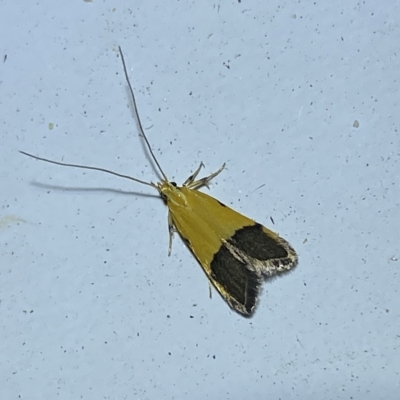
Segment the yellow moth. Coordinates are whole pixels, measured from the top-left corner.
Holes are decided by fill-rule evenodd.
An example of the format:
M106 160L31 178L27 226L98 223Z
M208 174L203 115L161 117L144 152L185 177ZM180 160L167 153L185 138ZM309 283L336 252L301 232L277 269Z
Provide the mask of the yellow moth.
M21 153L39 160L63 166L101 171L138 182L156 189L168 208L169 242L169 255L171 251L173 235L176 230L197 259L211 283L234 310L245 316L250 316L255 310L263 279L289 270L296 266L298 258L295 251L288 242L277 234L251 219L233 210L214 198L200 191L201 187L205 186L224 169L225 163L217 171L206 177L196 180L203 164L180 186L168 180L156 158L142 127L136 104L134 93L130 83L121 47L119 50L125 75L132 99L140 133L162 177L159 183L148 182L101 168L74 164L63 163L43 158L21 151Z

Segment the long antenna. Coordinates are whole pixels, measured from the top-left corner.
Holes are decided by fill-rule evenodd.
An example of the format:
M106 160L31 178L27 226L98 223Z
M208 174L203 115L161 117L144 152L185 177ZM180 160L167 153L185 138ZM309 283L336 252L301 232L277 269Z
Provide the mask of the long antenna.
M83 165L66 163L56 161L40 157L23 151L18 151L21 153L34 159L58 165L67 167L71 167L83 169L93 170L103 172L114 175L118 177L131 180L157 189L158 191L158 186L151 182L147 182L127 175L118 173L104 168ZM125 76L133 102L136 119L139 128L140 134L144 139L147 147L152 157L163 177L166 182L168 179L163 171L154 154L151 147L149 142L144 132L141 121L139 115L135 98L134 94L128 75L126 65L122 51L120 45L118 47L122 62Z
M29 153L23 151L19 151L20 153L38 160L58 165L62 166L86 169L99 171L114 175L121 178L127 179L146 185L153 187L157 189L156 185L150 182L146 182L136 178L134 178L130 176L118 173L113 171L98 167L88 166L81 165L75 164L64 163L36 156Z
M128 84L130 93L132 98L135 112L141 136L144 138L145 142L150 153L152 157L163 177L165 181L168 181L168 179L157 160L153 152L150 144L144 132L141 121L139 115L133 90L129 79L125 62L121 47L119 46L118 46L123 66L125 77Z

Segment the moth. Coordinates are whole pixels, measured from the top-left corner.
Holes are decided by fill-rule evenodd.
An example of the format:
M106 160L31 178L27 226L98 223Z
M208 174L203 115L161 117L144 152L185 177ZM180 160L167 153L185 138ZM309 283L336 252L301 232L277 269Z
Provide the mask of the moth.
M170 255L174 233L178 232L201 266L210 282L233 309L243 316L251 316L255 309L264 278L288 271L295 267L299 258L291 245L277 234L262 225L232 209L199 189L207 185L226 168L224 163L216 172L202 178L197 179L203 164L202 162L195 172L189 176L181 187L168 179L154 154L151 146L142 126L137 107L135 96L129 78L124 57L120 47L118 48L134 109L140 134L162 177L161 181L157 183L149 182L102 168L54 161L21 151L25 155L43 161L62 166L100 171L137 182L154 188L159 194L168 208L168 218L169 240L168 255Z

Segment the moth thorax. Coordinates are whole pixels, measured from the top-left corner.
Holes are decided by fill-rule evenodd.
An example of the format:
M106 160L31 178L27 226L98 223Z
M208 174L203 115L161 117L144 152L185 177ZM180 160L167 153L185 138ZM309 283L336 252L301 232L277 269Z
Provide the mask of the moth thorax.
M185 207L187 206L187 199L185 195L182 191L180 187L177 187L176 183L172 182L163 182L159 184L159 190L162 198L166 201L170 203L173 203L178 206Z

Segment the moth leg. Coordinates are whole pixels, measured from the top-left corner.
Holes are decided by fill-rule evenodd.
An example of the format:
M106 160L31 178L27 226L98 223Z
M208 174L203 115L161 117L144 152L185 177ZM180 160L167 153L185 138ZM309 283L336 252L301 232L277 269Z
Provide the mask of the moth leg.
M199 166L195 172L187 178L188 179L184 182L183 186L188 186L188 187L192 184L199 173L202 167L204 167L204 164L201 162Z
M168 212L168 221L169 239L168 256L172 255L171 254L173 237L174 233L176 230L174 226L171 214L171 212Z
M203 186L206 186L208 189L208 183L220 173L222 172L222 171L225 167L225 162L217 171L206 177L199 179L200 180L190 182L187 186L190 189L197 189Z

